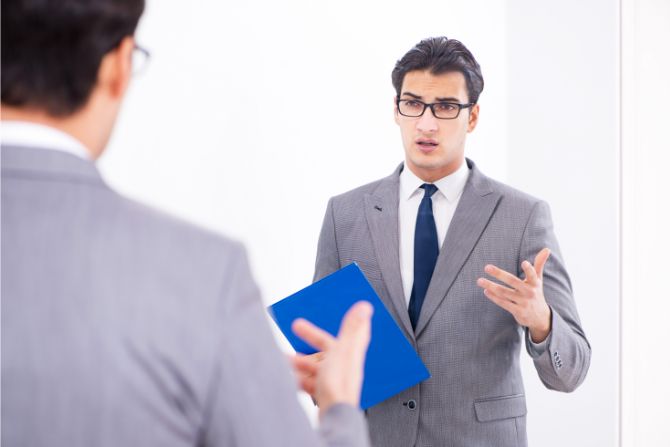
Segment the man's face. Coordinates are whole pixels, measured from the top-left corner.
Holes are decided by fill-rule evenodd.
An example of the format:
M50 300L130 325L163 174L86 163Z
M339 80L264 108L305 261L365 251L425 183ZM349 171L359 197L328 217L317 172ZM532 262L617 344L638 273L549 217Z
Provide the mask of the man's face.
M466 134L474 130L478 119L479 106L475 105L470 109L463 108L456 119L436 119L428 107L421 117L408 117L400 114L396 105L395 112L395 120L399 127L404 145L406 166L417 176L427 182L433 182L456 171L464 160L464 150ZM464 104L469 102L465 78L461 72L450 72L437 75L431 74L429 70L421 71L410 71L405 75L402 86L400 100L416 100L424 103L447 102Z

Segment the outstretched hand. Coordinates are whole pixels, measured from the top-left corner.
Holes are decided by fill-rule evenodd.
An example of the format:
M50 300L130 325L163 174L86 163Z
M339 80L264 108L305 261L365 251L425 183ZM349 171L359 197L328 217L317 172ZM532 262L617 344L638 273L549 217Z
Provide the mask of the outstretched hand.
M521 279L512 274L492 265L485 266L485 272L505 284L505 286L484 278L478 278L477 285L484 289L484 293L492 302L511 313L519 325L528 327L533 342L538 343L546 339L551 330L551 310L546 302L543 291L543 273L544 267L551 253L548 248L544 248L536 255L534 266L527 261L523 261L521 266L525 274L525 279Z
M319 406L321 414L335 403L348 403L358 408L362 386L365 357L370 340L372 305L364 300L352 306L344 316L337 338L304 319L296 319L292 326L293 332L320 352L306 356L298 355L293 358L293 366L298 376L301 388L311 395Z

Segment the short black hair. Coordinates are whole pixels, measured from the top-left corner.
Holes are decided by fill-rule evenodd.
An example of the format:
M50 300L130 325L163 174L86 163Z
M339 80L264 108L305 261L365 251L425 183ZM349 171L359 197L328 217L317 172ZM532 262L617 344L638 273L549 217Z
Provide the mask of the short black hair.
M417 70L428 70L435 75L457 71L462 73L465 79L470 103L477 103L484 86L484 82L479 64L471 53L460 41L442 36L427 38L418 43L397 62L392 72L392 82L398 97L400 97L404 77L409 72Z
M1 37L1 100L4 105L32 107L43 110L53 116L68 116L75 112L86 103L95 85L100 64L104 55L118 46L124 37L133 35L144 9L144 0L2 0Z

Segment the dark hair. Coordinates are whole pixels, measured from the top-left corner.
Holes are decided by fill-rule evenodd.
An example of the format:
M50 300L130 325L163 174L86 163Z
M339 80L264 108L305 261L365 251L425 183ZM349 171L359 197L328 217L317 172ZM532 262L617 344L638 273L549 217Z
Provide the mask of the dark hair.
M53 116L66 116L73 113L86 103L96 82L100 64L104 55L118 46L124 37L133 35L144 8L144 0L2 0L1 37L1 99L3 104L14 106L26 106L42 109Z
M468 90L469 102L476 103L483 89L484 83L480 67L472 54L460 41L442 36L427 38L418 43L397 62L392 72L392 82L398 97L400 96L404 77L408 72L418 70L427 70L436 75L456 71L461 72L464 76Z

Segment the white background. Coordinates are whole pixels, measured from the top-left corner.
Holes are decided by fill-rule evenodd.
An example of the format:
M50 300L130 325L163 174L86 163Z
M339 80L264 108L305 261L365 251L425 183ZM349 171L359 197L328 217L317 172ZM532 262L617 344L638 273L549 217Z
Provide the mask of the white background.
M670 88L670 4L667 0L622 0L622 189L622 401L621 436L623 446L667 446L670 438L667 404L670 399L670 357L666 353L670 307L670 294L668 286L668 254L670 250L670 177L667 172L670 161L670 135L668 128Z
M137 39L153 53L148 69L134 80L110 147L99 164L108 181L124 193L247 243L254 271L268 305L311 282L317 237L328 197L388 175L404 157L399 134L393 120L390 73L396 60L425 36L445 35L462 40L480 62L485 80L479 127L469 138L465 152L485 173L548 201L553 211L555 228L572 279L581 320L594 350L591 369L582 387L571 395L544 390L525 353L523 366L529 407L528 424L530 446L614 446L619 444L619 189L620 146L619 137L619 3L609 0L542 2L528 0L375 2L258 0L241 4L205 1L150 0Z

